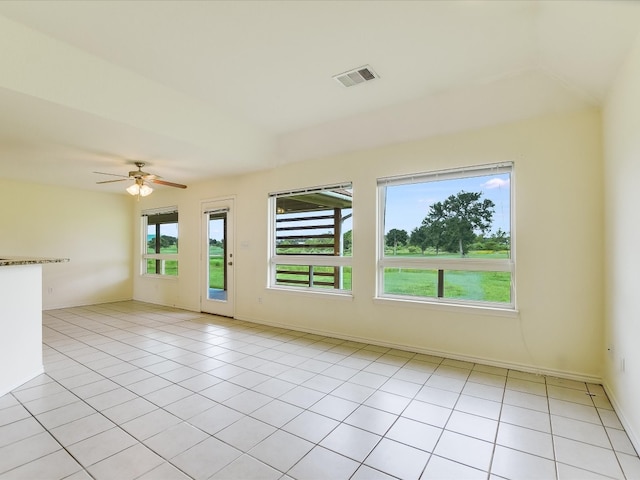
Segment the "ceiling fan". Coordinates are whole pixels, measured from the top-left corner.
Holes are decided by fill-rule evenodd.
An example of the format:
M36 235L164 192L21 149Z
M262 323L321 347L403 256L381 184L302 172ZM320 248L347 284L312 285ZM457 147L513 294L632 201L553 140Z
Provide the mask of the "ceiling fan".
M161 180L159 176L142 171L142 167L146 166L144 162L135 162L135 164L138 168L138 170L129 171L127 176L102 172L92 172L98 174L122 177L114 180L108 180L96 182L97 184L101 184L117 182L128 180L134 180L134 183L125 190L132 195L142 196L146 196L152 193L153 190L149 184L151 183L184 189L188 186L180 184Z

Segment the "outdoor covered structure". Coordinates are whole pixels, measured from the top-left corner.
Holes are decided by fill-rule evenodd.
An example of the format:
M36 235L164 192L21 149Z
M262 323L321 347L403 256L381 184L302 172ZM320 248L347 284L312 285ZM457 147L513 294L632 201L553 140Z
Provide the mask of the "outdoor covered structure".
M317 191L296 192L289 195L280 195L276 198L275 215L276 228L275 251L276 255L316 255L339 256L344 254L343 222L352 216L352 193L345 189L319 190ZM290 266L282 265L276 271L276 283L280 285L335 288L342 288L342 267L315 267L311 265Z

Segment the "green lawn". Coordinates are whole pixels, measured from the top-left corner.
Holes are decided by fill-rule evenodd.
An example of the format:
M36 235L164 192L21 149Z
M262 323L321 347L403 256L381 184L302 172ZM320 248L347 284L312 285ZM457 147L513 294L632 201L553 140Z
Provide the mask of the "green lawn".
M510 272L450 271L444 271L444 298L506 303L510 303ZM385 293L421 297L437 297L437 270L427 270L386 268L384 274Z
M171 276L178 276L178 264L177 260L166 260L164 267L164 274ZM156 261L152 259L147 259L147 274L156 274ZM178 250L177 245L172 245L168 247L162 247L159 253L166 254L176 254ZM154 249L148 249L148 254L155 253Z
M444 298L505 303L511 302L511 276L509 272L462 271L444 270ZM386 268L384 274L385 293L421 297L437 297L437 270L428 270L397 268ZM464 258L485 259L504 259L509 258L509 251L472 251ZM405 257L460 258L459 254L455 254L446 252L436 255L434 251L427 251L424 256L419 253L405 251L399 251L397 256ZM386 256L393 256L392 250L386 250Z
M209 260L209 287L211 288L224 289L224 257L220 254L214 256L210 255Z

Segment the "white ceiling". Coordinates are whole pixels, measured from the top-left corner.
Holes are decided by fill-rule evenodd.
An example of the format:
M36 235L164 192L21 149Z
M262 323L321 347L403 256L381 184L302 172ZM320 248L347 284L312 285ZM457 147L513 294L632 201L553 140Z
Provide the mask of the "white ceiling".
M45 1L0 1L0 177L121 192L121 184L94 186L99 177L92 170L126 174L132 161L147 161L149 170L171 181L189 184L217 176L268 168L283 163L515 120L535 115L601 105L620 67L640 31L640 2L607 0L595 1L253 1ZM368 63L380 76L380 80L346 89L330 77Z

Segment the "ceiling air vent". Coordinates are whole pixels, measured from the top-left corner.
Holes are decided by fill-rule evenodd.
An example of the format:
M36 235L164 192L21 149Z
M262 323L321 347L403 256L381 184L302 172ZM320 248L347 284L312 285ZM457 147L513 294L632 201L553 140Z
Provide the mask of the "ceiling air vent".
M336 75L332 77L346 87L350 87L369 81L370 81L380 77L367 65Z

